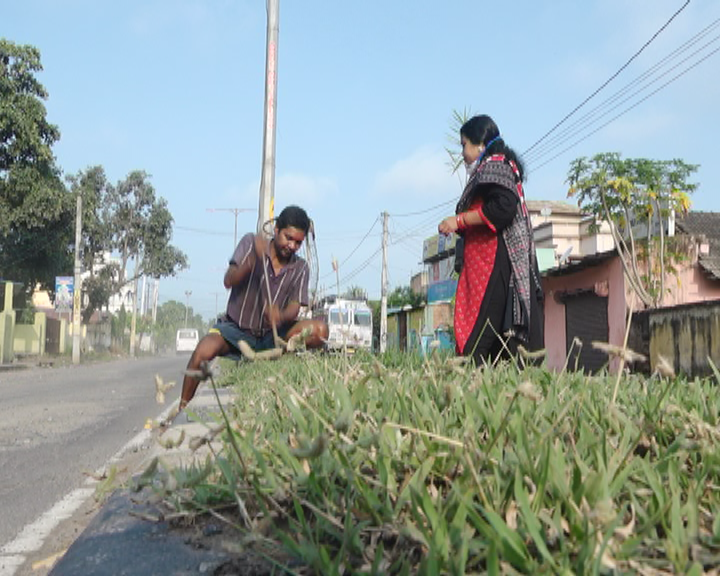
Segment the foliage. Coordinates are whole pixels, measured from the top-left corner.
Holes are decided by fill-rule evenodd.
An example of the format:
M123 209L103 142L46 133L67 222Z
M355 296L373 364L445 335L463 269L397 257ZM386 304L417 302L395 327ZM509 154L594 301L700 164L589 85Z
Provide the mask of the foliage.
M119 252L121 261L120 267L121 277L130 282L143 275L155 278L174 275L187 266L187 258L180 250L170 244L173 219L163 198L157 199L148 175L143 171L133 171L123 180L109 190L108 196L113 248ZM127 264L130 259L136 260L136 266L133 276L127 277Z
M665 277L669 267L685 255L678 244L666 239L663 225L658 226L660 235L653 235L654 222L665 222L669 216L686 214L690 207L690 195L698 186L687 181L698 167L677 159L666 161L642 159L622 159L620 153L602 153L590 158L580 157L571 163L567 179L569 186L568 196L577 198L578 204L586 213L594 215L598 222L608 221L628 279L636 294L647 307L658 307L665 294ZM644 225L648 233L643 239L635 238L634 227L639 224Z
M464 162L461 149L458 151L460 140L460 130L465 123L472 117L472 113L466 108L461 111L453 110L450 131L446 136L449 145L445 149L448 156L448 165L452 173L457 173ZM461 186L465 183L461 181Z
M173 299L159 306L157 310L156 321L153 327L156 342L159 348L174 349L175 343L176 333L178 329L185 327L186 305ZM197 329L200 335L205 334L207 326L200 314L194 314L191 308L187 309L188 317L188 327Z
M367 296L366 290L359 286L351 286L342 294L341 298L353 300L366 300Z
M236 380L236 401L225 410L224 444L213 465L206 461L201 479L197 468L171 471L171 481L157 488L168 503L184 512L213 510L213 522L222 519L239 531L233 538L244 552L251 549L277 563L320 574L611 573L699 573L720 563L720 461L717 453L720 389L715 382L624 377L616 403L611 401L615 378L571 373L551 374L543 368L502 364L478 370L458 359L394 354L377 359L360 353L354 357L308 355L245 365L227 377Z
M423 302L423 295L413 291L410 286L401 286L396 288L387 296L387 303L388 307L393 307L401 308L406 305L409 305L414 308L420 306Z
M70 248L73 241L74 204L63 183L51 148L60 138L58 127L48 122L43 102L49 95L35 76L42 71L40 52L35 47L18 45L0 38L0 276L23 283L27 293L32 292L38 282L44 287L53 290L56 275L65 275L72 266L72 252Z

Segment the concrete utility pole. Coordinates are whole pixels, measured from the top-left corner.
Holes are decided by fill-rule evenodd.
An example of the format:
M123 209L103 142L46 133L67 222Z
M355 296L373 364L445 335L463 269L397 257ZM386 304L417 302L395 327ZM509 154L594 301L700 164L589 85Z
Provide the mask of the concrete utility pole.
M381 293L380 329L380 352L383 353L386 351L387 339L387 256L388 234L388 212L382 212L383 222L382 251Z
M259 202L259 214L257 228L258 234L266 234L263 228L265 222L274 218L275 147L277 88L277 59L279 28L279 0L267 0L267 30L266 53L266 71L264 117L263 160Z
M192 292L193 291L185 291L186 301L185 322L185 326L183 327L187 328L188 319L189 301L189 297L191 296Z
M81 334L80 336L81 325L80 321L81 317L80 311L81 303L81 263L80 259L82 222L82 196L78 192L76 204L76 219L75 242L74 267L74 284L73 307L73 333L72 356L72 363L77 365L80 361Z
M208 208L207 211L210 212L220 212L220 211L233 213L235 218L234 221L234 234L233 251L237 245L237 218L239 213L244 212L248 212L253 211L252 209L230 208Z

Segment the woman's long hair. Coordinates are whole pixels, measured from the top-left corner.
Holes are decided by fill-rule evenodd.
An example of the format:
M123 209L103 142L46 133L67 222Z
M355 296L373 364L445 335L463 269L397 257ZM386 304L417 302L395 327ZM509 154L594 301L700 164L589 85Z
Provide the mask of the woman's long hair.
M507 145L500 135L499 129L497 125L489 115L478 115L471 118L463 124L460 130L460 135L464 137L475 145L482 145L487 146L483 156L498 154L502 154L517 165L522 180L525 180L525 175L524 164L515 151Z

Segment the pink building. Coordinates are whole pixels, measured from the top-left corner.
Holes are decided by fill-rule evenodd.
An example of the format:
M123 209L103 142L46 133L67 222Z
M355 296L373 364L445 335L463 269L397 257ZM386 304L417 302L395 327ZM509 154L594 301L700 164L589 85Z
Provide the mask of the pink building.
M625 338L627 315L632 301L634 311L639 311L644 307L634 296L626 280L621 260L615 249L598 252L584 252L582 246L605 245L607 239L574 238L566 233L560 241L573 248L565 248L566 258L556 267L543 272L543 285L545 292L545 338L548 364L551 369L560 370L566 365L592 371L601 369L608 360L605 354L592 348L591 341L599 341L622 346ZM688 258L666 277L666 293L662 306L672 306L720 299L720 213L692 212L676 223L675 234L687 238ZM552 233L540 234L542 243L553 245ZM577 229L580 235L584 228L583 217L578 215ZM573 228L572 222L562 222L563 232ZM616 371L619 362L615 359L610 362L610 371ZM583 343L578 348L577 338Z

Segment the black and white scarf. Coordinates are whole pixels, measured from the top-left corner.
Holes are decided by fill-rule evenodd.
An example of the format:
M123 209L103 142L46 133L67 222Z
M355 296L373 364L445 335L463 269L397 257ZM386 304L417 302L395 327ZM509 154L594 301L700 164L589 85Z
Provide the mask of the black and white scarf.
M476 197L476 187L485 184L495 184L515 192L518 198L519 208L511 224L501 232L507 248L511 269L509 293L512 300L512 325L505 335L515 337L527 343L530 324L531 274L533 275L537 289L541 291L531 222L525 201L520 173L515 163L500 153L483 159L476 169L471 175L456 207L456 214L467 211Z

